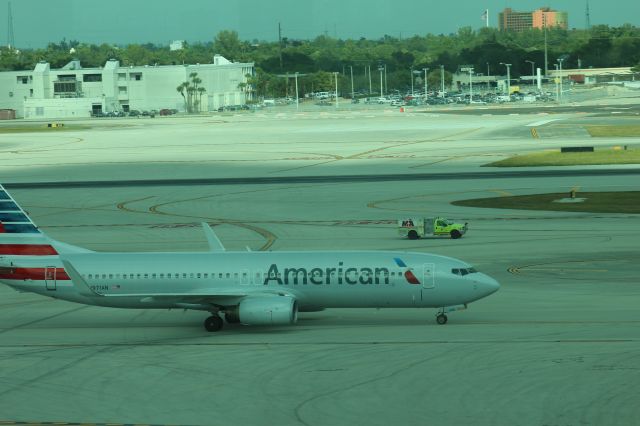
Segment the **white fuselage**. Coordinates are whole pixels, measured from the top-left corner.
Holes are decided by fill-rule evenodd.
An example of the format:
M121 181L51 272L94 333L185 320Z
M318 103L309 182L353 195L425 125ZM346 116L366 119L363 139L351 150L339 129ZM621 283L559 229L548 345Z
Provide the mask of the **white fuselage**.
M453 271L470 270L470 266L460 260L431 254L387 252L323 251L319 252L220 252L188 253L82 253L65 255L92 290L103 295L118 295L123 297L104 297L88 295L79 291L64 270L59 256L20 256L20 262L12 274L3 273L1 281L17 289L81 303L124 308L184 308L209 310L211 306L232 306L248 295L268 293L291 295L297 300L301 311L336 307L441 307L465 304L489 295L499 288L498 283L487 275L475 272L462 275ZM180 295L211 294L205 300L184 302Z

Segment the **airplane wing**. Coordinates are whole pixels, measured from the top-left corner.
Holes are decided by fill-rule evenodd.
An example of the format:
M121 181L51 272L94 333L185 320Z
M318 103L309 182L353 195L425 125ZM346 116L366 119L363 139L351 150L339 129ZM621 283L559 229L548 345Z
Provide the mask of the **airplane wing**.
M206 222L201 222L202 226L206 236L209 246L211 252L217 252L226 251L223 245L213 230Z

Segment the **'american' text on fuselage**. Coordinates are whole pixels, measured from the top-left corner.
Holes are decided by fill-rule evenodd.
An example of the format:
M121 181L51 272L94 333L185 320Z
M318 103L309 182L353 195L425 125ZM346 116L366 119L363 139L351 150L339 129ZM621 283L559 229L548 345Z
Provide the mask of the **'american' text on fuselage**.
M388 268L369 268L365 267L361 268L351 267L347 268L343 268L343 262L339 262L337 268L319 268L319 267L308 269L303 267L297 268L284 268L284 274L281 274L276 264L272 264L269 269L263 284L267 285L272 281L280 285L299 284L305 285L309 283L319 285L335 283L336 284L390 284L389 280L390 272Z

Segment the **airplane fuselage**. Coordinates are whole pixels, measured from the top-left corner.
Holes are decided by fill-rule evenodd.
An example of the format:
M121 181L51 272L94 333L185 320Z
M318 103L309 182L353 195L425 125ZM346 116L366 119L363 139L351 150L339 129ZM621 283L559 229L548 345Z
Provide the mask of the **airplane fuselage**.
M0 274L0 280L17 289L81 303L127 308L167 308L184 307L207 310L208 304L186 303L170 298L171 294L200 294L207 292L219 296L219 305L233 305L247 295L262 293L286 294L296 298L300 311L327 308L352 307L438 307L465 304L486 296L499 288L494 280L481 273L457 274L452 271L470 268L466 263L447 257L423 253L325 251L321 252L243 252L197 253L92 253L70 254L66 256L93 291L102 295L124 297L93 297L79 293L58 258L45 256L21 257L21 264L10 273Z

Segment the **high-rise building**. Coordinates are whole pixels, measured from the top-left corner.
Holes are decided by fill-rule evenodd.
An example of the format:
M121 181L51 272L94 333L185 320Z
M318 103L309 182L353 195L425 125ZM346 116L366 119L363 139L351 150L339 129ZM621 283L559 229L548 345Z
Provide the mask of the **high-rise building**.
M543 7L531 12L520 12L514 11L510 8L505 8L504 11L499 13L498 21L500 30L521 31L534 28L541 29L545 27L556 27L568 29L568 13L555 11L547 7Z
M554 11L547 7L536 10L532 12L532 24L533 28L542 29L545 27L545 22L547 28L554 27L558 27L564 29L568 28L568 12L562 12Z
M510 8L505 8L504 11L499 13L498 21L500 30L522 31L528 29L532 28L532 12L518 12L514 11Z

